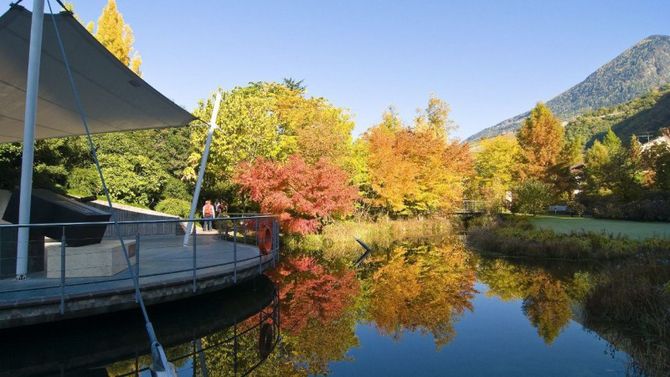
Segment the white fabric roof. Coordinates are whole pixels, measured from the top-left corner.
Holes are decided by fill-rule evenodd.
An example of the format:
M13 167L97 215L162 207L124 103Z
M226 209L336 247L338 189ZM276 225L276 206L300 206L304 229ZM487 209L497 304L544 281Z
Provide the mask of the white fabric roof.
M55 16L88 120L91 133L98 133L179 126L185 125L194 119L192 115L158 92L119 61L103 46L69 13L60 13ZM12 6L9 11L0 17L0 143L21 141L23 134L31 13L21 6ZM37 113L36 135L37 139L85 134L74 100L55 34L51 14L45 14L44 19L39 97Z

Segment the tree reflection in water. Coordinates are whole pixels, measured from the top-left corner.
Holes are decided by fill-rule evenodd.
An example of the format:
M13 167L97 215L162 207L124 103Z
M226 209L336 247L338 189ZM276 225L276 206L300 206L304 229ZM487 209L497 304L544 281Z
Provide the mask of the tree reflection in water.
M523 300L522 307L524 313L547 345L554 342L560 333L569 323L572 316L572 303L581 300L590 289L590 277L589 273L577 272L558 278L541 268L518 263L514 264L506 260L481 258L478 273L478 278L489 287L488 296L497 296L506 301L518 299Z
M670 278L670 267L663 264L653 267L619 263L609 266L565 265L554 261L543 264L480 257L466 249L460 240L452 240L443 246L398 247L372 254L358 271L342 263L326 262L314 257L285 258L270 274L278 289L281 320L274 323L281 328L282 342L268 354L259 349L259 335L235 338L235 333L258 324L255 315L234 327L203 337L200 346L210 349L203 353L204 358L194 358L191 364L197 376L201 367L206 365L210 376L241 375L229 366L235 365L242 370L251 368L260 358L265 361L255 369L255 376L293 376L328 375L331 362L350 360L349 351L360 344L355 332L357 323L367 323L376 327L381 334L400 341L407 330L432 336L437 349L456 338L455 324L464 313L473 310L473 299L477 293L474 285L478 280L488 286L487 296L495 296L505 301L518 300L523 313L547 345L553 344L573 319L632 357L630 364L630 374L661 376L670 369L670 296L663 286ZM187 351L180 348L168 351L176 354ZM133 369L128 365L116 365L121 370Z
M565 289L560 281L553 280L545 274L536 274L531 276L526 296L523 301L523 309L524 313L529 319L533 325L537 328L538 334L547 344L552 344L563 328L569 324L572 314L570 304L570 300Z
M462 245L457 243L439 247L421 247L410 249L398 247L391 251L386 262L374 272L366 282L368 302L366 306L368 317L382 333L390 335L399 340L402 332L406 330L432 334L436 345L440 347L450 342L455 337L454 322L465 310L472 310L471 300L476 292L474 288L475 278L474 264Z
M360 285L354 271L343 267L329 266L312 257L287 258L271 273L271 277L279 287L281 314L282 342L281 351L284 357L292 362L296 368L293 374L327 374L328 364L333 361L345 360L347 351L359 344L355 334L356 313L355 307L360 291Z
M486 295L499 297L504 300L523 300L522 308L525 314L547 344L551 344L571 320L578 322L587 330L595 333L611 345L610 351L622 350L629 355L626 375L641 376L667 376L670 369L670 293L668 289L670 280L670 267L667 263L645 258L634 260L601 264L593 266L573 264L566 267L557 262L542 266L525 264L519 261L481 258L477 277L490 288Z
M431 333L437 346L447 344L455 335L453 323L465 310L472 310L471 300L474 296L475 266L462 244L453 243L440 247L397 247L386 255L375 255L359 278L354 270L340 265L329 264L312 257L287 258L270 275L279 287L281 311L282 344L279 351L282 355L280 359L290 359L295 368L290 374L328 374L328 363L347 359L347 352L358 345L355 328L357 322L367 320L374 323L381 332L399 339L403 330ZM271 367L273 357L262 366L263 371Z

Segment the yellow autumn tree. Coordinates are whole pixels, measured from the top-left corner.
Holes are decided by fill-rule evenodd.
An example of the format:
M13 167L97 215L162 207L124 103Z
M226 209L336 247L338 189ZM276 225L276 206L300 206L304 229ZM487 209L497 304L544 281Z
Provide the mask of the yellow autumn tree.
M524 122L517 134L518 142L521 148L521 152L522 168L520 172L521 179L532 178L547 182L548 171L551 167L558 163L564 146L564 131L559 119L553 115L551 111L545 104L540 102L531 111L530 115Z
M354 123L351 119L349 112L342 108L334 106L322 97L308 97L304 91L288 88L277 97L275 112L279 121L283 126L287 133L293 135L294 142L293 153L300 154L310 165L324 158L349 171L352 142L351 133L354 127Z
M498 137L482 140L479 144L474 159L474 169L476 174L475 183L477 191L482 198L493 206L501 204L507 191L511 190L514 181L514 177L518 169L518 163L520 156L520 148L516 139L508 136L498 136Z
M94 36L116 57L125 65L139 75L141 74L140 67L142 62L141 57L138 52L134 50L133 46L134 42L134 36L131 27L125 23L122 15L119 11L115 0L108 0L98 20ZM89 22L86 27L89 32L93 33L94 27L93 23Z

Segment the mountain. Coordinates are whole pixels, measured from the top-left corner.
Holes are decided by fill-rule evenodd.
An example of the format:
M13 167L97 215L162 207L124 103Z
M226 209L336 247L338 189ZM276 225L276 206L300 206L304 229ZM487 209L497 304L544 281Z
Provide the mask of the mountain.
M558 117L565 121L570 121L578 115L588 111L610 106L621 104L662 85L670 82L670 36L660 35L654 35L644 39L592 73L583 81L548 101L547 104ZM471 141L516 131L529 113L527 112L501 122L471 136L466 140Z
M566 125L566 134L569 139L580 137L587 142L587 146L592 144L594 140L602 138L610 126L624 143L628 143L632 135L636 135L643 142L658 135L661 128L670 127L670 84L660 87L632 100L616 106L603 108L580 115Z

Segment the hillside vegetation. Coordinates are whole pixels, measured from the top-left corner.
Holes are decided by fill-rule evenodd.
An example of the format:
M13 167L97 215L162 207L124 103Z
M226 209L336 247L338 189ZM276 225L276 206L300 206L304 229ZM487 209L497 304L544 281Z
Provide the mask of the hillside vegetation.
M631 100L653 89L670 82L670 36L654 35L644 39L592 73L583 81L548 101L547 104L554 114L564 121L570 121L578 115L588 111L614 106ZM471 141L495 136L516 131L529 113L527 112L501 122L494 126L487 128L467 139Z
M649 135L655 137L660 129L670 126L670 85L666 85L642 96L616 106L603 108L580 115L566 126L566 136L570 139L580 137L590 145L597 139L601 139L610 127L622 141L629 142L632 135L640 136Z

